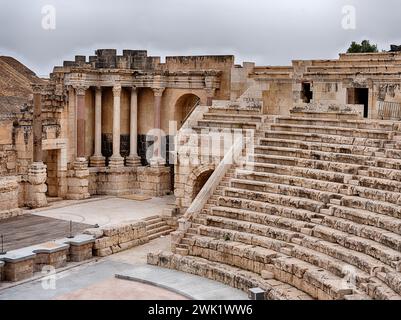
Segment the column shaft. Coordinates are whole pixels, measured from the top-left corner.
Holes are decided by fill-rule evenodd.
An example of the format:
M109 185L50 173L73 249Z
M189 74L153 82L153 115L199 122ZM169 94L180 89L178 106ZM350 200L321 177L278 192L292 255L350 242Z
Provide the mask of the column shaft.
M133 87L131 91L130 112L130 154L126 162L127 166L140 166L140 159L137 153L137 140L138 132L137 134L138 128L137 122L138 112L138 101L137 88Z
M114 167L118 167L123 166L123 159L120 153L120 119L121 97L121 90L123 89L118 85L113 87L113 154L110 160L110 166Z
M96 167L101 167L105 165L105 159L102 155L101 145L102 145L101 141L102 137L101 134L102 134L101 130L102 126L102 91L101 87L96 87L95 96L95 144L94 155L91 157L90 162L91 166Z
M36 91L35 93L34 91L34 97L33 120L33 162L41 162L43 161L42 150L42 127L41 108L42 110L41 101L41 95L40 91Z
M85 158L85 140L86 142L85 127L86 123L85 116L85 92L86 88L80 87L79 86L76 90L77 102L77 158Z
M162 95L165 88L153 88L154 94L154 128L156 131L156 140L153 147L153 156L150 160L151 166L160 166L164 165L166 161L162 157L162 140L161 131L161 113Z

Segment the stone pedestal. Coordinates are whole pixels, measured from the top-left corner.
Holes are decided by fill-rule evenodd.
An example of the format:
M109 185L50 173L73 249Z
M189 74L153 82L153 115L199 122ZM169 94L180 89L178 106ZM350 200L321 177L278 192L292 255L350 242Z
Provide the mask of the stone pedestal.
M68 188L67 195L67 199L74 200L79 200L86 199L90 197L88 190L89 182L89 174L88 163L85 158L77 158L74 163L74 167L67 180Z
M156 167L139 167L137 175L138 175L139 190L143 194L155 197L159 197L164 196L171 192L170 171L170 167L161 166Z
M138 156L130 156L126 158L126 166L129 167L136 167L141 166L141 158Z
M112 168L119 168L124 167L124 158L120 156L112 156L109 161L109 167Z
M45 184L47 177L47 167L41 162L35 162L31 164L28 170L28 183L27 197L28 201L27 202L27 206L31 208L38 208L47 206L47 197L46 199L47 185Z
M166 161L164 158L160 157L152 157L149 161L150 166L154 168L161 168L165 167Z
M93 167L104 167L105 165L105 157L101 156L95 155L90 158L90 166Z

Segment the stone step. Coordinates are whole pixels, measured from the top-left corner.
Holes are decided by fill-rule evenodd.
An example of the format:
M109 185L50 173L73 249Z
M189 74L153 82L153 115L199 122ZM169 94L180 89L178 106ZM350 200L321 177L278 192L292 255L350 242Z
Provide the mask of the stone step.
M399 126L397 123L384 121L357 120L346 120L326 119L322 119L291 117L277 117L276 122L280 124L301 125L305 126L332 127L350 128L355 129L370 130L393 131L398 130Z
M357 164L367 166L376 166L380 167L382 162L386 159L387 161L386 165L391 165L391 169L392 168L399 170L401 167L401 160L395 159L379 158L374 156L367 156L352 154L338 153L321 151L309 150L304 150L292 148L280 147L258 146L254 148L254 156L265 155L274 155L279 156L292 157L298 159L306 159L326 161L334 162L345 163Z
M400 259L401 255L400 253L388 247L371 240L363 238L338 230L328 227L329 226L318 225L313 229L312 236L330 242L338 244L352 250L364 253L386 264L392 268L396 270L400 269L401 265Z
M238 171L236 179L246 180L258 182L263 182L272 183L295 186L303 187L306 189L312 189L330 192L336 193L340 193L341 190L347 188L347 185L343 183L330 182L325 180L312 179L308 178L289 175L279 174L264 172L255 172L244 170L240 170L242 171Z
M228 207L219 206L211 209L211 216L215 216L220 217L255 223L284 229L296 232L301 232L301 229L306 228L313 228L315 225L311 223L281 216L275 216L268 213L247 210Z
M154 222L150 224L148 224L146 225L146 229L147 233L149 231L155 230L153 229L158 229L158 228L166 226L166 222L165 221L161 221L159 222Z
M388 140L390 139L389 132L386 132L374 130L362 130L364 129L355 130L351 128L335 127L316 126L298 125L276 124L272 124L271 127L272 131L298 132L313 133L318 133L332 135L338 135L348 137L368 138L373 139L379 139Z
M265 280L258 274L228 265L193 256L181 256L168 253L158 253L158 257L148 257L148 263L162 267L166 267L208 278L247 292L252 288L260 288L265 290L265 300L311 300L312 298L302 291L273 279Z
M303 290L315 298L321 298L342 299L344 295L350 295L355 292L346 281L330 272L315 266L307 262L294 258L282 253L256 246L246 245L240 242L229 241L225 240L216 240L211 238L200 237L196 239L194 247L190 250L190 254L208 259L216 262L229 264L236 267L240 267L251 272L260 273L264 270L274 273L274 277L290 285ZM301 279L310 286L300 283ZM294 281L294 277L300 278L298 281ZM255 261L252 264L248 263L249 260ZM363 294L354 290L359 294Z
M323 220L319 224L338 230L352 236L353 235L363 238L371 240L381 244L386 247L395 251L401 252L401 236L392 232L387 231L381 228L369 226L367 226L364 224L358 224L347 218L342 218L337 216L338 212L336 216L325 216ZM401 254L400 257L401 260Z
M150 234L148 234L149 241L153 240L154 239L159 238L159 237L168 235L172 232L175 231L168 226L164 226L166 227L161 227L157 229L152 230L152 233Z
M331 205L330 207L331 211L331 215L341 218L347 219L353 222L361 224L379 228L401 235L401 219L399 219L385 215L361 209L356 209L343 206ZM343 203L343 201L340 202Z
M401 207L400 205L382 201L366 199L364 198L352 196L344 196L340 204L349 208L360 209L375 213L381 214L387 216L399 219L401 219ZM401 204L401 198L399 203Z
M335 144L316 142L309 142L294 140L290 140L267 138L261 138L259 141L260 147L281 147L295 149L329 152L334 153L340 153L358 155L370 157L385 158L397 159L401 159L401 150L391 149L387 149L372 147L361 146L357 145Z
M205 236L209 236L218 239L225 239L229 238L233 241L238 241L250 245L255 245L280 252L285 250L290 254L302 259L307 257L302 258L302 254L293 255L302 249L304 251L308 249L312 252L316 252L316 257L321 257L322 253L327 259L332 260L332 265L342 263L347 265L354 266L359 269L368 274L373 274L376 270L387 271L392 270L387 265L370 256L341 246L321 239L310 236L304 236L301 238L292 238L290 244L270 237L270 235L260 236L244 232L208 226L202 226L200 229L200 235ZM319 266L318 261L308 257L309 262ZM334 269L327 266L325 268Z
M257 191L253 191L237 188L231 188L233 187L225 189L225 196L235 198L242 201L245 200L261 202L269 203L288 207L292 207L309 211L314 212L320 212L321 208L325 208L325 204L320 201L317 201L306 198L293 196L294 195L284 195L279 193L263 192Z
M218 121L220 120L242 122L262 122L263 120L263 116L259 114L257 115L240 114L224 113L205 113L203 119L206 120L214 120Z
M316 142L332 144L349 145L364 146L368 147L383 148L390 140L377 139L365 138L349 137L338 135L334 135L315 133L298 132L290 131L282 131L264 130L265 138L272 139L277 139L291 141L299 141Z
M291 238L299 238L301 235L298 233L275 227L272 227L260 224L241 221L233 219L213 216L207 216L207 226L217 227L223 229L233 230L242 232L256 234L254 235L264 236L268 235L272 238L278 240L287 242L291 242Z
M337 193L312 189L300 186L294 186L285 184L262 182L243 179L233 179L231 182L231 187L241 189L260 192L273 193L285 195L289 196L293 196L306 198L312 200L321 202L325 204L330 203L330 199L343 197Z
M303 234L315 237L347 247L351 249L365 253L379 260L395 269L401 268L401 253L375 241L345 232L341 230L341 226L333 225L334 226L315 225L312 229L308 228L301 230L301 233L293 232L283 229L265 226L260 224L219 217L212 217L208 217L208 226L212 226L224 229L229 229L262 236L266 236L280 241L291 242L291 238L302 238Z
M218 202L218 206L234 208L238 209L251 210L256 212L265 213L288 218L296 219L308 222L315 218L319 218L320 216L321 209L314 211L308 210L307 205L302 205L304 199L290 197L286 198L277 196L272 194L255 195L255 201L245 196L247 194L239 194L235 193L237 197L222 196ZM323 208L321 202L318 208ZM229 195L233 195L230 191Z
M247 163L245 167L258 173L272 173L286 175L292 175L297 177L301 177L322 180L330 182L339 183L345 183L353 179L354 175L341 173L342 172L336 172L323 170L313 169L306 167L299 167L276 164L262 163L254 163Z
M210 107L209 109L209 113L218 114L226 114L226 113L242 115L259 115L261 114L261 110L260 108L256 109L254 108L250 108L236 107L238 108L231 107L223 108L219 107L219 108L214 107Z
M258 125L258 122L251 122L249 121L245 123L241 121L231 120L199 120L197 125L201 127L218 128L241 129L257 129Z

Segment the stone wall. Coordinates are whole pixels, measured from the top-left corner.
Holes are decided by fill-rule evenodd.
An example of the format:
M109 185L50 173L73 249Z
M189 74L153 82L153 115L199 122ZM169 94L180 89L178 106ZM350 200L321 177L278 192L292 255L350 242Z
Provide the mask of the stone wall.
M102 257L111 255L143 244L149 241L147 236L146 225L145 221L136 221L131 223L115 224L96 229L88 229L83 233L92 235L96 237L96 239L93 247L94 251L94 255Z
M13 217L21 214L21 209L19 209L19 186L20 178L16 176L12 177L0 177L0 220L3 219Z
M13 133L13 119L0 119L0 176L5 175L16 174L16 156Z

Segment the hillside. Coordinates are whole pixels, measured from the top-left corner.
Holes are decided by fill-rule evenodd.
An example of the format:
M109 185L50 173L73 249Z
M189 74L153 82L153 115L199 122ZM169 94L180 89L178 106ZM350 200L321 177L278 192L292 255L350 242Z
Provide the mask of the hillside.
M15 59L11 57L4 56L0 56L0 97L9 97L28 98L31 93L31 83L35 82L39 83L43 81L37 77L35 73Z

